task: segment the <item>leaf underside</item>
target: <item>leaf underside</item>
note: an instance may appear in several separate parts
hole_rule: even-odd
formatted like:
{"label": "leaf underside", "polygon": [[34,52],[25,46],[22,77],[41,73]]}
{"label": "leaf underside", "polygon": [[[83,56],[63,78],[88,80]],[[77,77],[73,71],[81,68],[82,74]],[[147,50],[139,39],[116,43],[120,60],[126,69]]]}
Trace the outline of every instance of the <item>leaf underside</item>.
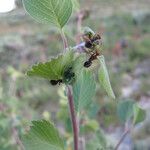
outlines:
{"label": "leaf underside", "polygon": [[63,78],[63,73],[65,69],[68,65],[72,63],[73,59],[73,51],[69,50],[66,53],[62,54],[61,53],[58,57],[54,58],[53,58],[49,61],[44,63],[40,63],[36,65],[33,65],[31,69],[27,73],[28,76],[32,76],[44,78],[50,80],[58,80]]}
{"label": "leaf underside", "polygon": [[79,112],[88,105],[92,102],[92,99],[95,93],[96,84],[93,77],[92,73],[90,71],[83,69],[82,72],[81,72],[73,86],[73,94],[75,106],[76,112]]}
{"label": "leaf underside", "polygon": [[26,150],[64,150],[63,140],[61,139],[59,134],[57,130],[54,126],[54,125],[45,120],[41,120],[43,121],[32,121],[32,125],[30,130],[27,134],[22,137],[23,142],[23,146],[24,144]]}
{"label": "leaf underside", "polygon": [[106,91],[109,97],[113,98],[114,100],[115,98],[115,96],[112,88],[111,85],[108,72],[107,69],[104,56],[102,55],[99,57],[98,58],[100,62],[100,66],[99,73],[98,72],[99,81],[102,86]]}
{"label": "leaf underside", "polygon": [[73,8],[72,1],[70,0],[23,0],[23,3],[26,10],[33,18],[39,22],[47,24],[53,24],[53,25],[58,27],[61,28],[66,24],[70,17],[72,12],[72,6]]}

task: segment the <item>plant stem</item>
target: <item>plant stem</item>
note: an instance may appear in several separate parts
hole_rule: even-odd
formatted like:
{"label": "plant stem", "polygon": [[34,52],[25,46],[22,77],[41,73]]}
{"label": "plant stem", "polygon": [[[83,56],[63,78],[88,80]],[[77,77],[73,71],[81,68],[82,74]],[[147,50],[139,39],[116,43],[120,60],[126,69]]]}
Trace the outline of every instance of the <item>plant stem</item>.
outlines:
{"label": "plant stem", "polygon": [[69,46],[68,45],[67,39],[63,30],[62,28],[61,32],[61,36],[63,41],[64,49],[65,52],[67,50],[65,49]]}
{"label": "plant stem", "polygon": [[74,150],[79,150],[78,147],[79,146],[78,142],[79,140],[78,139],[79,137],[78,124],[77,118],[75,112],[74,106],[74,102],[72,94],[72,88],[69,86],[67,86],[67,93],[69,106],[70,112],[70,114],[72,126],[74,137]]}
{"label": "plant stem", "polygon": [[[85,45],[85,42],[83,42],[73,47],[73,50],[76,52],[80,52],[81,53],[85,52],[85,47],[84,49]],[[64,52],[67,50],[65,49],[69,47],[67,39],[63,30],[63,29],[59,32],[61,33],[61,37],[63,41],[64,48]]]}
{"label": "plant stem", "polygon": [[115,147],[115,149],[113,150],[118,150],[119,147],[122,143],[127,135],[130,131],[130,129],[128,127],[124,132],[119,141]]}
{"label": "plant stem", "polygon": [[[78,141],[79,136],[78,123],[75,111],[74,102],[72,92],[72,88],[71,86],[67,86],[67,93],[69,108],[70,112],[70,116],[72,127],[73,133],[74,139],[73,137],[74,141],[74,150],[79,150],[78,148],[79,144],[78,143],[79,139]],[[63,30],[61,30],[61,36],[63,41],[64,47],[64,51],[66,51],[67,46],[68,48],[68,43]]]}

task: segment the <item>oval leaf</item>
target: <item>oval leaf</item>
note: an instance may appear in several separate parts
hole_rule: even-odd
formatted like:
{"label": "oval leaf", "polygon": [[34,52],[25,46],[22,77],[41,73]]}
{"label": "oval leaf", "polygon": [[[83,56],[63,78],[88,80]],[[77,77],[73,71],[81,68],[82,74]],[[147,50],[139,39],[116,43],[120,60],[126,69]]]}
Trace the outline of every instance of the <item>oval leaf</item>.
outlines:
{"label": "oval leaf", "polygon": [[76,81],[73,85],[73,95],[75,106],[76,111],[79,112],[88,105],[92,102],[92,99],[95,93],[96,84],[95,83],[93,76],[91,72],[86,70],[82,70],[82,71],[76,80]]}
{"label": "oval leaf", "polygon": [[100,63],[100,67],[98,75],[99,77],[99,81],[102,86],[106,91],[108,95],[109,96],[114,99],[115,99],[115,96],[113,91],[111,85],[110,81],[109,76],[105,62],[105,59],[103,55],[102,55],[98,57]]}
{"label": "oval leaf", "polygon": [[32,121],[32,125],[30,130],[27,134],[22,137],[23,142],[23,146],[24,144],[26,150],[64,150],[64,146],[63,141],[60,137],[60,136],[56,128],[52,124],[45,120],[41,120],[43,121]]}
{"label": "oval leaf", "polygon": [[70,0],[23,0],[23,3],[26,10],[33,18],[39,22],[48,24],[52,24],[60,28],[61,28],[66,24],[70,17],[72,12],[72,1]]}

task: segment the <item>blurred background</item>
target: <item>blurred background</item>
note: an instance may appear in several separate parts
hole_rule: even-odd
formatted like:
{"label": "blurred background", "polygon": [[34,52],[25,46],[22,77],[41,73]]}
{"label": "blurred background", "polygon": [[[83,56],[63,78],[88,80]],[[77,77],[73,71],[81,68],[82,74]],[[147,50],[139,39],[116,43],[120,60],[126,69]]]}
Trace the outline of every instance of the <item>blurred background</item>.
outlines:
{"label": "blurred background", "polygon": [[[84,115],[84,121],[81,126],[81,134],[84,140],[90,140],[90,135],[96,131],[100,126],[110,145],[115,145],[120,138],[124,130],[124,124],[119,121],[117,111],[117,105],[118,101],[129,100],[137,101],[147,113],[146,118],[142,123],[136,126],[126,138],[118,150],[150,150],[150,81],[149,77],[150,71],[150,0],[80,0],[80,10],[75,10],[65,29],[70,45],[72,46],[76,45],[78,32],[77,29],[79,14],[84,12],[85,17],[82,21],[82,26],[89,26],[96,32],[100,33],[102,37],[102,44],[103,54],[106,58],[107,65],[109,69],[110,78],[117,100],[115,101],[108,98],[104,90],[98,87],[92,104]],[[29,78],[24,73],[35,63],[39,61],[47,61],[51,56],[55,56],[64,49],[59,32],[55,28],[35,22],[23,9],[21,0],[16,0],[14,9],[14,2],[10,0],[1,0],[0,3],[0,87],[0,150],[23,150],[20,137],[28,128],[31,120],[44,118],[48,120],[53,120],[62,133],[65,137],[68,150],[71,150],[72,135],[67,103],[63,93],[64,87],[60,86],[52,87],[48,81],[35,78]],[[5,8],[1,1],[7,1],[7,8]],[[7,10],[11,12],[3,13]]]}

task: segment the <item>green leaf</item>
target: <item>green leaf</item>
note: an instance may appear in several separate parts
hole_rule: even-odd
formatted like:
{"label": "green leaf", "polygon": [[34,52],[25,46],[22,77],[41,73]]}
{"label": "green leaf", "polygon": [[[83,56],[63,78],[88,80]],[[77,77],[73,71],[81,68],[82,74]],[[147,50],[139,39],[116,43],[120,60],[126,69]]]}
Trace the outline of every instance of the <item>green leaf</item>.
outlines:
{"label": "green leaf", "polygon": [[70,17],[72,12],[72,6],[73,8],[72,1],[70,0],[23,0],[23,3],[26,10],[33,18],[39,22],[48,24],[52,24],[60,28],[61,28],[66,24]]}
{"label": "green leaf", "polygon": [[110,81],[109,76],[105,62],[105,59],[103,55],[99,56],[98,58],[100,62],[100,66],[101,64],[98,75],[99,77],[99,81],[102,86],[106,91],[108,95],[109,96],[114,99],[115,99],[115,96],[113,91],[111,85]]}
{"label": "green leaf", "polygon": [[27,134],[23,136],[22,140],[26,150],[64,150],[64,147],[63,140],[61,139],[57,130],[54,126],[54,125],[45,120],[41,120],[43,121],[32,121],[32,125],[30,130]]}
{"label": "green leaf", "polygon": [[133,124],[137,124],[141,122],[145,119],[146,115],[146,114],[145,110],[141,109],[138,104],[134,104],[133,109],[134,116],[133,119]]}
{"label": "green leaf", "polygon": [[34,76],[44,78],[50,80],[58,80],[63,78],[63,73],[66,67],[72,63],[73,59],[73,51],[69,50],[66,53],[62,54],[55,58],[52,58],[49,62],[41,63],[38,64],[33,66],[27,73],[28,76]]}
{"label": "green leaf", "polygon": [[73,94],[75,106],[76,111],[79,112],[88,105],[90,104],[95,93],[96,87],[95,81],[91,72],[84,69],[83,69],[73,85]]}
{"label": "green leaf", "polygon": [[120,120],[124,123],[127,121],[129,121],[133,116],[133,111],[134,101],[130,100],[124,100],[120,102],[119,102],[117,110],[118,115]]}

